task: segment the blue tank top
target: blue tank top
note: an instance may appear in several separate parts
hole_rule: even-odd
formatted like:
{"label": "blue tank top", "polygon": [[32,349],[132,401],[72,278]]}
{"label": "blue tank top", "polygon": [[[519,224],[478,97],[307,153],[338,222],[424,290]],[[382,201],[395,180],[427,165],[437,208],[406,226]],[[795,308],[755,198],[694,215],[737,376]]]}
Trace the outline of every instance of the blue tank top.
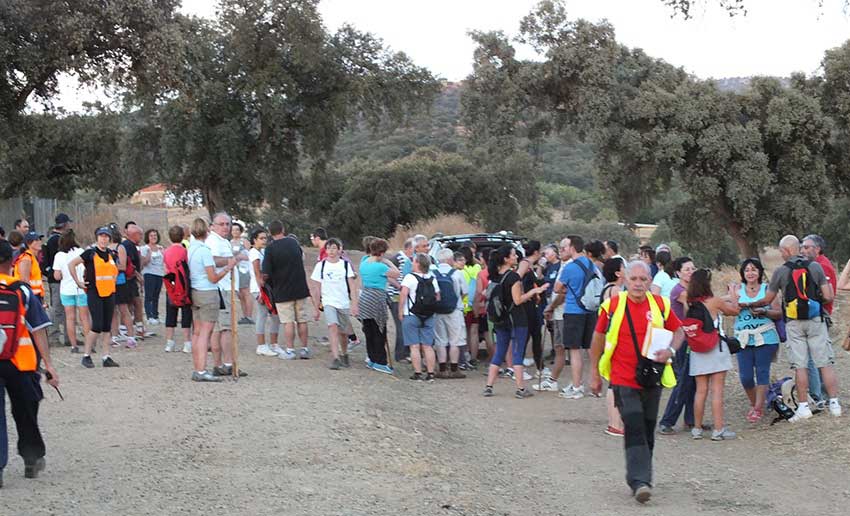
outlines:
{"label": "blue tank top", "polygon": [[[743,330],[753,330],[767,324],[771,324],[773,321],[767,317],[762,315],[755,316],[749,308],[746,308],[741,310],[735,321],[734,329],[736,334]],[[750,297],[746,291],[746,286],[742,284],[739,293],[739,303],[751,303],[761,300],[765,297],[767,289],[767,284],[762,284],[758,293],[755,297]],[[763,333],[762,336],[765,345],[774,344],[779,344],[780,340],[777,332],[774,328]],[[745,345],[752,346],[757,344],[756,337],[751,335]]]}

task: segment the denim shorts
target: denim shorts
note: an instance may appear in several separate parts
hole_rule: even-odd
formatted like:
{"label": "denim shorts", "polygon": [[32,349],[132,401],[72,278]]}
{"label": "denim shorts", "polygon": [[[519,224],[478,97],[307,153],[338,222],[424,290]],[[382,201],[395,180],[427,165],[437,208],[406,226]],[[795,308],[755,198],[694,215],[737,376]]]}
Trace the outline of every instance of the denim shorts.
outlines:
{"label": "denim shorts", "polygon": [[60,299],[62,306],[67,307],[87,307],[87,298],[86,294],[74,295],[70,295],[60,294]]}
{"label": "denim shorts", "polygon": [[418,345],[433,346],[435,338],[435,317],[433,316],[423,320],[415,315],[406,315],[402,322],[402,327],[405,346]]}

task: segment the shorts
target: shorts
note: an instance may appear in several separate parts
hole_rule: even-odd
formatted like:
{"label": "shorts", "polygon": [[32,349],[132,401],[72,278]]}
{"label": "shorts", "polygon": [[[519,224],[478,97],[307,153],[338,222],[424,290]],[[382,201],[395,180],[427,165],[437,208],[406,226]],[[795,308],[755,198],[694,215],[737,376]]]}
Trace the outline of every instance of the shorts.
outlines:
{"label": "shorts", "polygon": [[204,322],[213,323],[218,322],[220,302],[218,290],[200,290],[192,289],[191,293],[192,301],[192,320],[195,322]]}
{"label": "shorts", "polygon": [[563,329],[563,344],[566,349],[589,349],[591,342],[597,319],[597,314],[593,313],[585,314],[564,314]]}
{"label": "shorts", "polygon": [[831,344],[826,323],[818,319],[812,320],[787,320],[786,325],[787,340],[785,345],[791,369],[806,368],[810,356],[816,368],[826,367],[834,364],[834,350]]}
{"label": "shorts", "polygon": [[239,271],[238,278],[239,290],[250,288],[250,276],[249,272],[243,272]]}
{"label": "shorts", "polygon": [[402,327],[405,346],[418,345],[433,346],[435,337],[435,317],[433,316],[423,320],[415,315],[405,315],[402,323]]}
{"label": "shorts", "polygon": [[460,347],[466,345],[465,319],[461,311],[456,311],[450,314],[436,314],[434,318],[435,319],[434,332],[434,345],[441,347],[451,346],[454,347]]}
{"label": "shorts", "polygon": [[87,299],[87,303],[91,317],[92,325],[90,330],[94,333],[107,333],[111,332],[114,313],[115,313],[115,296],[114,294],[104,298],[99,296],[95,289],[89,289],[86,295]]}
{"label": "shorts", "polygon": [[479,316],[475,314],[472,310],[463,314],[465,327],[468,329],[473,325],[479,324]]}
{"label": "shorts", "polygon": [[276,303],[279,319],[282,324],[301,323],[307,323],[308,319],[305,307],[307,298],[301,299],[277,303]]}
{"label": "shorts", "polygon": [[176,328],[178,323],[178,315],[180,315],[180,320],[181,328],[186,329],[190,329],[192,325],[192,311],[191,306],[176,307],[169,302],[166,295],[166,311],[165,328]]}
{"label": "shorts", "polygon": [[[231,308],[230,295],[222,295],[221,299],[223,300],[225,308],[219,310],[217,323],[214,331],[230,331],[232,327],[231,312]],[[221,304],[219,304],[219,308],[220,308]]]}
{"label": "shorts", "polygon": [[116,304],[130,304],[134,302],[134,298],[140,297],[139,296],[138,282],[134,279],[130,279],[126,283],[116,286]]}
{"label": "shorts", "polygon": [[83,307],[87,306],[87,298],[86,294],[70,295],[60,294],[60,301],[63,307]]}
{"label": "shorts", "polygon": [[347,331],[352,328],[350,320],[350,309],[343,309],[331,306],[324,306],[324,315],[327,325],[330,326],[335,324],[341,329]]}

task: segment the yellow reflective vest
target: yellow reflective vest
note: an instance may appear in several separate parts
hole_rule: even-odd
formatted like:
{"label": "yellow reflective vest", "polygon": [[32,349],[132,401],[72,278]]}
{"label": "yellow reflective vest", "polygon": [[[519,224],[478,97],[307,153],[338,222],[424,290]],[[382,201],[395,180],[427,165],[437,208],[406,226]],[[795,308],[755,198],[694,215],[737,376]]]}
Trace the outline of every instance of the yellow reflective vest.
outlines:
{"label": "yellow reflective vest", "polygon": [[[627,302],[627,292],[620,292],[612,315],[609,311],[613,298],[604,301],[600,307],[600,311],[604,311],[609,314],[609,324],[606,332],[604,352],[599,362],[598,369],[603,378],[610,381],[611,363],[614,351],[618,343],[620,329],[624,319]],[[666,320],[670,313],[670,299],[662,296],[663,308],[659,306],[655,295],[647,294],[652,316],[652,326],[662,329]],[[664,387],[671,388],[676,385],[676,378],[669,360],[663,371],[661,382]]]}

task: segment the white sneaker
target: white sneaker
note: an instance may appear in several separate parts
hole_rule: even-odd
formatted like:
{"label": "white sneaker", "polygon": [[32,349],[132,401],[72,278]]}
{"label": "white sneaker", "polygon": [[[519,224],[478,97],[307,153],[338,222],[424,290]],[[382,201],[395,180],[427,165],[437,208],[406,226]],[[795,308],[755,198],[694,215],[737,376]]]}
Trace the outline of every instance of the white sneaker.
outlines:
{"label": "white sneaker", "polygon": [[813,415],[808,405],[803,406],[799,406],[795,412],[794,416],[789,419],[789,422],[793,423],[802,421],[803,420],[811,418]]}
{"label": "white sneaker", "polygon": [[539,383],[532,385],[533,390],[538,391],[543,391],[554,392],[558,391],[558,381],[551,378],[546,378]]}
{"label": "white sneaker", "polygon": [[559,397],[567,399],[580,399],[584,397],[585,393],[584,387],[580,386],[577,388],[571,384],[570,384],[559,393]]}
{"label": "white sneaker", "polygon": [[550,377],[551,375],[551,371],[549,367],[544,367],[543,371],[543,375],[547,377]]}
{"label": "white sneaker", "polygon": [[150,325],[155,325],[159,324],[158,320],[154,318],[149,318],[148,320],[147,318],[147,323],[150,327]]}
{"label": "white sneaker", "polygon": [[175,347],[175,342],[172,340],[168,340],[165,347],[164,351],[168,353],[173,352]]}
{"label": "white sneaker", "polygon": [[119,324],[119,331],[122,332],[126,332],[127,330],[127,329],[126,325],[123,324]]}
{"label": "white sneaker", "polygon": [[532,358],[525,358],[523,361],[523,365],[526,367],[531,367],[535,365],[534,363],[534,359]]}
{"label": "white sneaker", "polygon": [[283,352],[282,353],[278,353],[278,357],[283,360],[294,360],[298,359],[298,355],[296,354],[294,350],[286,349],[287,350],[282,350]]}
{"label": "white sneaker", "polygon": [[830,400],[829,405],[829,411],[831,416],[836,417],[840,417],[842,414],[842,408],[840,404],[837,399],[833,399],[835,400]]}
{"label": "white sneaker", "polygon": [[185,341],[183,347],[182,352],[185,353],[192,353],[192,346],[191,341]]}
{"label": "white sneaker", "polygon": [[256,355],[262,356],[273,357],[278,356],[278,353],[272,351],[268,345],[264,344],[265,345],[258,345],[256,351]]}
{"label": "white sneaker", "polygon": [[527,372],[528,371],[524,369],[523,372],[523,380],[525,381],[529,381],[533,379],[533,376]]}

